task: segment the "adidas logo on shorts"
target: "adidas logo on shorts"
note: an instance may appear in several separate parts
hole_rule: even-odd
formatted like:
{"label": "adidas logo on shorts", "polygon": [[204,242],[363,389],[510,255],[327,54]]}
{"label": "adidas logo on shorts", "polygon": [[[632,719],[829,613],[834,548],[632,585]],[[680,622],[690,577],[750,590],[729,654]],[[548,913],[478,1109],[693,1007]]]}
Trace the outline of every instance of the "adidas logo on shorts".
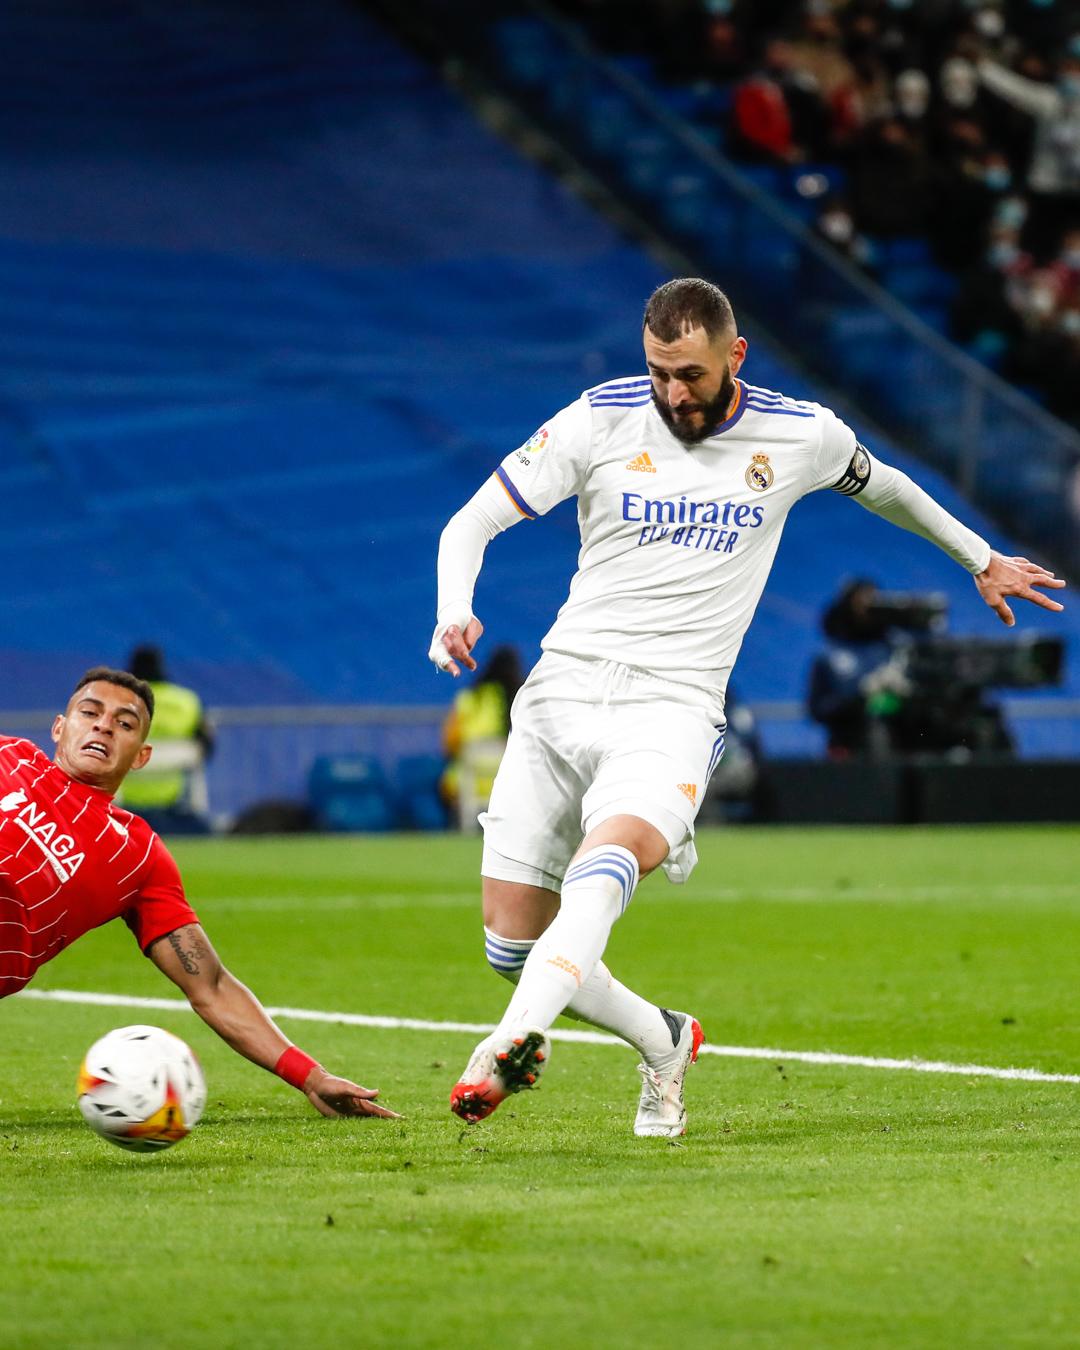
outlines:
{"label": "adidas logo on shorts", "polygon": [[697,785],[692,783],[682,783],[677,785],[678,790],[684,794],[691,803],[696,806],[697,802]]}
{"label": "adidas logo on shorts", "polygon": [[627,462],[626,468],[633,471],[652,473],[656,473],[657,471],[648,453],[644,452],[631,461]]}

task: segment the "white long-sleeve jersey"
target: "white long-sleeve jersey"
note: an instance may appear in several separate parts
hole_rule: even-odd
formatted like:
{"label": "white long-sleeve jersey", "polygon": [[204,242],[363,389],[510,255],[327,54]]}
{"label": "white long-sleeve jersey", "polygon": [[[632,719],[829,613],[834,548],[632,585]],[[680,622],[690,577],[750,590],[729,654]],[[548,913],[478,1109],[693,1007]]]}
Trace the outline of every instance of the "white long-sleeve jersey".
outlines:
{"label": "white long-sleeve jersey", "polygon": [[930,539],[973,574],[989,565],[990,545],[947,513],[905,475],[874,459],[830,409],[737,381],[738,398],[733,413],[702,443],[687,446],[671,434],[653,404],[649,376],[613,380],[587,391],[503,460],[493,476],[448,524],[439,543],[439,628],[467,621],[484,548],[493,535],[519,520],[541,516],[569,496],[577,496],[581,549],[568,597],[542,644],[544,650],[615,661],[712,692],[721,705],[728,678],[766,582],[789,510],[804,495],[826,487],[844,493],[893,522]]}

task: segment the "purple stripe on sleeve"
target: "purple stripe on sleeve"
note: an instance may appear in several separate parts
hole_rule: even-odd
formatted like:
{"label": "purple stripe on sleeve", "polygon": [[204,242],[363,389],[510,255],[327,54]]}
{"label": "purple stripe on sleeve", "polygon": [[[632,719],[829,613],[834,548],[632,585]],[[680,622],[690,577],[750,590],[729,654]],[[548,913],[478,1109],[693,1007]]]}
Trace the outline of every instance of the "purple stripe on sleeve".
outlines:
{"label": "purple stripe on sleeve", "polygon": [[522,497],[502,466],[501,464],[494,471],[515,505],[528,519],[535,519],[538,513],[531,508]]}

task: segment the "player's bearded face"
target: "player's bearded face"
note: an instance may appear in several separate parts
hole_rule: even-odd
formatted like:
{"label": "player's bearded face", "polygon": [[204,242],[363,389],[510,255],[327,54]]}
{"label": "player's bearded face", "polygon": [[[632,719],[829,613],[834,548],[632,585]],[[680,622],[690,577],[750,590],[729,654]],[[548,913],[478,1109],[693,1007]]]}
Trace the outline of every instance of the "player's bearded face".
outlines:
{"label": "player's bearded face", "polygon": [[651,380],[653,401],[661,418],[674,436],[685,445],[692,446],[712,435],[729,414],[737,393],[735,377],[746,354],[746,342],[732,330],[712,337],[701,326],[686,330],[671,340],[663,341],[646,325],[643,331],[643,345]]}
{"label": "player's bearded face", "polygon": [[660,416],[674,436],[686,445],[698,444],[709,436],[726,417],[736,391],[734,378],[729,368],[724,366],[717,393],[712,398],[702,398],[699,392],[694,398],[672,405],[665,394],[658,393],[655,382],[652,389],[652,398]]}

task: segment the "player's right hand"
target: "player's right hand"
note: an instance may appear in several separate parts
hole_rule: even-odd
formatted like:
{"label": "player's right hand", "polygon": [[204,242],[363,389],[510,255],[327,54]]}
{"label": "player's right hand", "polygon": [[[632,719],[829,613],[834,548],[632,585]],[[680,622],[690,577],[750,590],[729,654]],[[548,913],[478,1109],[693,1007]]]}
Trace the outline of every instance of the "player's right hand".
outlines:
{"label": "player's right hand", "polygon": [[428,654],[430,659],[440,670],[447,671],[456,678],[462,673],[458,661],[469,670],[475,670],[478,664],[470,654],[483,632],[483,626],[475,616],[468,613],[457,617],[458,621],[437,624]]}
{"label": "player's right hand", "polygon": [[377,1103],[378,1090],[365,1088],[322,1070],[321,1066],[310,1075],[304,1091],[312,1105],[324,1116],[374,1116],[392,1119],[401,1119],[397,1113]]}

